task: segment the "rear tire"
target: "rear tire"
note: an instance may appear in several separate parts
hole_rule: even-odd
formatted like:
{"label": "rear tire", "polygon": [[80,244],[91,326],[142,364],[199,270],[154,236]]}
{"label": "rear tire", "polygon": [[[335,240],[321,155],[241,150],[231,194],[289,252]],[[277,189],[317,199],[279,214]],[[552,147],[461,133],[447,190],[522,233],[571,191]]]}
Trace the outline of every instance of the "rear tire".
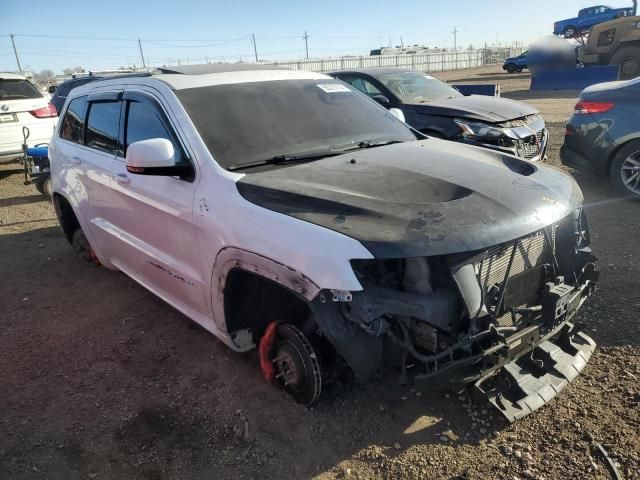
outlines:
{"label": "rear tire", "polygon": [[522,72],[524,67],[518,67],[516,70],[517,73],[521,73]]}
{"label": "rear tire", "polygon": [[640,74],[640,46],[629,46],[621,48],[611,58],[610,64],[619,66],[619,79],[624,80],[634,78]]}
{"label": "rear tire", "polygon": [[630,142],[620,149],[613,159],[610,166],[610,179],[612,184],[622,196],[640,200],[640,140]]}
{"label": "rear tire", "polygon": [[44,185],[44,181],[39,180],[34,183],[34,185],[36,189],[39,193],[44,195],[45,194]]}
{"label": "rear tire", "polygon": [[51,178],[47,176],[46,178],[39,180],[34,184],[38,192],[46,196],[50,197],[52,196],[51,179]]}
{"label": "rear tire", "polygon": [[43,193],[49,197],[52,197],[53,192],[52,191],[51,177],[47,177],[43,183]]}
{"label": "rear tire", "polygon": [[516,65],[512,63],[510,63],[506,65],[506,71],[511,74],[515,73],[517,69]]}
{"label": "rear tire", "polygon": [[572,25],[568,25],[563,31],[563,34],[564,38],[572,38],[576,35],[576,31],[577,31],[576,27]]}
{"label": "rear tire", "polygon": [[84,261],[89,263],[93,261],[93,251],[84,233],[81,228],[77,228],[74,232],[71,239],[71,244],[74,251],[79,258]]}

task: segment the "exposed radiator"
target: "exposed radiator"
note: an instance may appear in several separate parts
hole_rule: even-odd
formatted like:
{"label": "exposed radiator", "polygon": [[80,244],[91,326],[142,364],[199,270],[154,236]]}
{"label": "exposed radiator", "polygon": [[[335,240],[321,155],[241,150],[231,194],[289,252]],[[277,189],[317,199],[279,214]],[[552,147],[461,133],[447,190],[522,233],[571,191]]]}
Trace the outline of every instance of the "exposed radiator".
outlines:
{"label": "exposed radiator", "polygon": [[[526,270],[552,261],[552,250],[545,236],[543,229],[529,236],[516,241],[492,247],[488,250],[487,255],[482,263],[481,277],[483,286],[489,287],[495,284],[501,284],[505,277],[513,249],[517,248],[510,273],[510,277],[516,275]],[[556,225],[546,227],[552,246],[555,250],[555,241]]]}
{"label": "exposed radiator", "polygon": [[[516,249],[515,254],[509,275],[510,278],[545,264],[553,263],[553,252],[555,248],[556,233],[557,225],[552,225],[527,237],[490,248],[481,264],[477,264],[480,269],[480,277],[486,294],[493,285],[501,286],[505,278],[512,252]],[[500,326],[511,325],[511,314],[507,312],[497,321]],[[528,276],[527,281],[542,282],[542,276]],[[532,291],[536,291],[542,286],[536,283],[529,286]],[[549,239],[545,238],[545,229]]]}

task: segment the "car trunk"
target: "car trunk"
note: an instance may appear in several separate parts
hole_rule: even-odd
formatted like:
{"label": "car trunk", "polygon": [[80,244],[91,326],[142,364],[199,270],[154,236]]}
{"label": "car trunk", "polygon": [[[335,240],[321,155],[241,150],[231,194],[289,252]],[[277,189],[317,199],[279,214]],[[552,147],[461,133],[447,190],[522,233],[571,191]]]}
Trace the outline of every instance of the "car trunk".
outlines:
{"label": "car trunk", "polygon": [[23,133],[23,127],[27,127],[29,131],[28,145],[32,145],[48,141],[52,134],[55,121],[55,117],[45,117],[39,118],[30,112],[40,109],[46,108],[48,104],[47,100],[26,80],[12,80],[0,79],[0,153],[20,151],[24,140]]}

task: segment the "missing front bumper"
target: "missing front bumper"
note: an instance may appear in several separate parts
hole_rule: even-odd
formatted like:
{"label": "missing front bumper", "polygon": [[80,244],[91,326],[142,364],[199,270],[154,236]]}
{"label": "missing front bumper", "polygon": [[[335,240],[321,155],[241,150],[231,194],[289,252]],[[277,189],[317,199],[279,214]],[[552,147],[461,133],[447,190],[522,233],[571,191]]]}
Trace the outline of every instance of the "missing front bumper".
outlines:
{"label": "missing front bumper", "polygon": [[530,356],[523,356],[507,364],[499,370],[476,381],[474,385],[474,393],[490,402],[511,423],[533,412],[551,400],[583,370],[597,345],[589,336],[579,331],[572,324],[567,323],[559,335],[537,345]]}

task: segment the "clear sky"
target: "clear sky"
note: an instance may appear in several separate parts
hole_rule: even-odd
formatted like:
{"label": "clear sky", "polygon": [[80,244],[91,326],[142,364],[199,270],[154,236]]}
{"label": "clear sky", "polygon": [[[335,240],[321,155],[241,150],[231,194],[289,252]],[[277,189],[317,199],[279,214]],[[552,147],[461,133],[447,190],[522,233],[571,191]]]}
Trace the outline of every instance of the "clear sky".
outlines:
{"label": "clear sky", "polygon": [[[580,8],[598,4],[587,0],[539,0],[530,2],[509,0],[464,0],[448,1],[414,0],[377,1],[347,0],[297,1],[289,0],[173,1],[151,0],[0,0],[0,72],[17,70],[9,35],[13,32],[23,68],[35,71],[50,69],[58,73],[65,67],[81,66],[87,69],[105,69],[142,63],[136,39],[140,38],[147,63],[155,66],[177,61],[188,62],[253,60],[251,34],[255,34],[259,57],[263,59],[297,59],[305,56],[303,34],[307,30],[310,57],[368,54],[369,50],[390,43],[399,45],[401,36],[405,44],[421,44],[433,47],[453,46],[453,27],[458,29],[458,45],[463,47],[520,41],[526,44],[543,35],[550,34],[554,20],[575,16]],[[631,6],[631,0],[613,0],[605,4],[615,7]]]}

